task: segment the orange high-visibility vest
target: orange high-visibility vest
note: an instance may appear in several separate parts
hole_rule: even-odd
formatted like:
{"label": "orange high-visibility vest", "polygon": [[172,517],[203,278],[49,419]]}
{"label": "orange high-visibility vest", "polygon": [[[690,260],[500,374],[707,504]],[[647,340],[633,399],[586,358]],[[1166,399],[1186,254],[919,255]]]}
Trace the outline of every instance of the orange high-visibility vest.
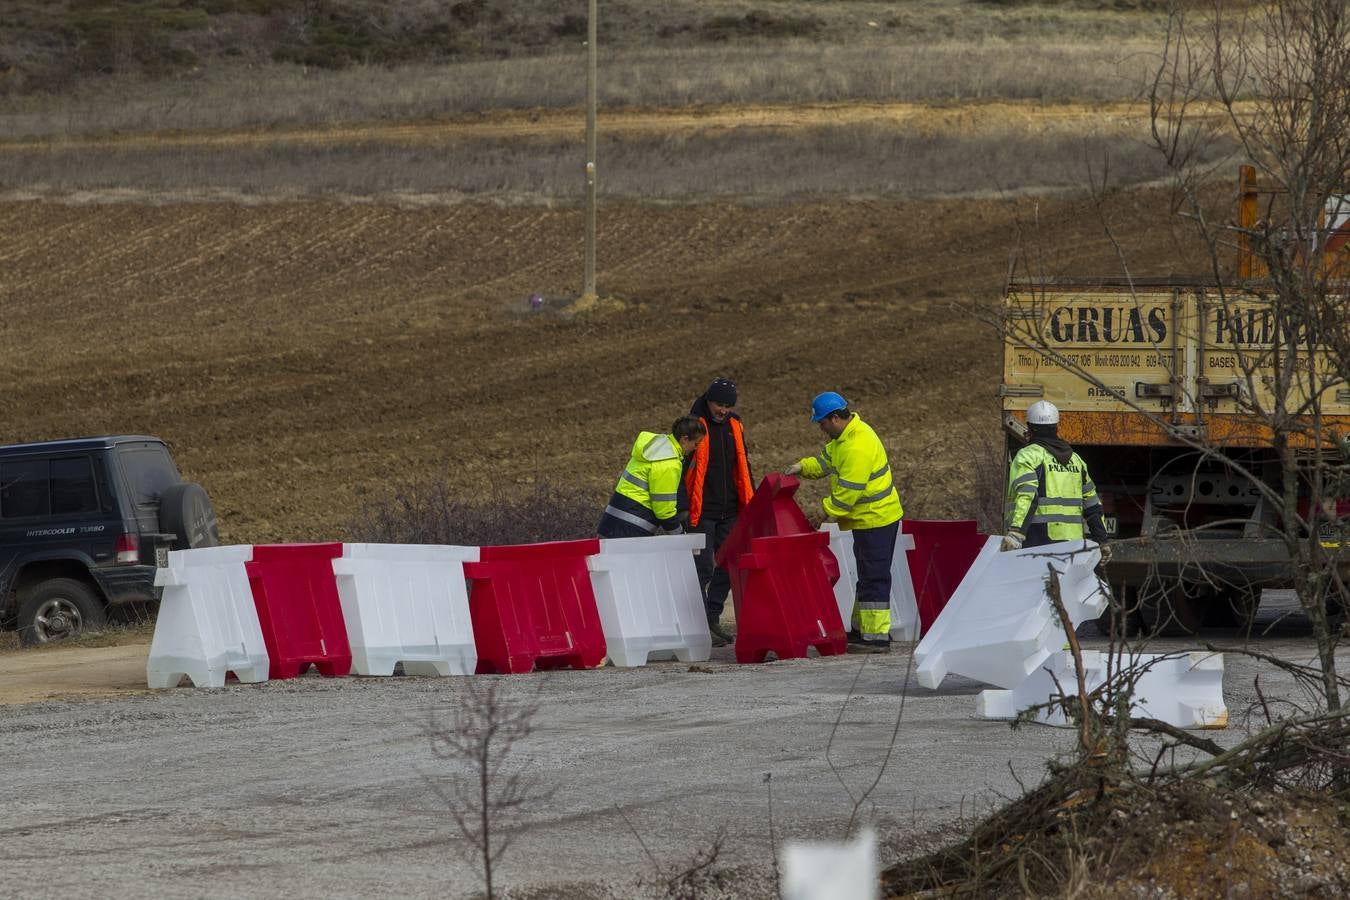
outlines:
{"label": "orange high-visibility vest", "polygon": [[[709,440],[702,440],[698,445],[694,453],[692,466],[686,476],[686,488],[690,505],[689,513],[691,527],[696,527],[700,521],[703,502],[702,492],[709,461]],[[746,507],[753,493],[744,442],[743,427],[739,419],[729,415],[728,420],[732,433],[736,459],[733,468],[733,477],[737,493],[738,510]],[[711,434],[707,420],[700,417],[706,431]]]}

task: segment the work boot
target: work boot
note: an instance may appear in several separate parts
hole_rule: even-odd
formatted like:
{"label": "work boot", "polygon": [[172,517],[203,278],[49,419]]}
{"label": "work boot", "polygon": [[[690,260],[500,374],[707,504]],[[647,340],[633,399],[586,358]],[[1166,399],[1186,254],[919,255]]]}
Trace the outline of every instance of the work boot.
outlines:
{"label": "work boot", "polygon": [[709,620],[709,628],[712,639],[712,647],[725,647],[734,642],[734,636],[722,629],[719,621]]}
{"label": "work boot", "polygon": [[847,651],[851,653],[889,653],[891,641],[889,635],[878,635],[872,636],[864,635],[856,630],[849,630],[848,635],[848,644]]}

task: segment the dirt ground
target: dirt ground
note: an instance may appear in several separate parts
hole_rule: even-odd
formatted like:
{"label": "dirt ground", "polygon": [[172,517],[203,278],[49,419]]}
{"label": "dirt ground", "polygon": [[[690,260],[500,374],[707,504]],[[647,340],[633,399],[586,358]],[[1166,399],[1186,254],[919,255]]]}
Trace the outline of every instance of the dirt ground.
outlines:
{"label": "dirt ground", "polygon": [[[398,480],[445,475],[465,493],[524,486],[544,476],[593,488],[598,510],[637,429],[666,427],[717,374],[737,379],[757,471],[780,467],[813,450],[820,436],[803,415],[812,394],[828,388],[843,391],[886,438],[911,515],[948,516],[973,512],[972,466],[997,429],[998,339],[971,310],[993,306],[1007,273],[1010,253],[1027,241],[1043,274],[1119,271],[1114,251],[1089,203],[1070,199],[808,202],[753,206],[728,201],[680,206],[604,206],[599,225],[599,284],[607,299],[587,309],[568,308],[580,284],[582,214],[573,208],[437,203],[415,207],[384,201],[190,202],[105,195],[0,201],[0,378],[0,442],[110,433],[151,433],[168,440],[187,475],[207,486],[220,512],[223,539],[236,542],[341,538],[354,509]],[[1111,214],[1138,271],[1184,271],[1159,190],[1119,196]],[[527,298],[539,291],[547,301],[532,313]]]}
{"label": "dirt ground", "polygon": [[[521,757],[556,795],[523,816],[497,874],[513,898],[625,898],[663,896],[663,887],[635,832],[661,867],[677,870],[724,828],[728,837],[702,897],[771,897],[773,845],[788,839],[834,839],[843,833],[855,796],[877,777],[903,693],[905,706],[894,755],[862,815],[880,830],[883,864],[932,849],[1042,776],[1046,759],[1072,747],[1072,731],[1035,726],[1017,729],[973,717],[978,683],[953,676],[934,692],[906,683],[907,647],[882,658],[853,656],[737,666],[724,648],[706,666],[659,662],[646,667],[503,677],[500,682],[510,703],[538,697],[543,703]],[[312,674],[293,681],[50,700],[0,708],[0,752],[17,763],[0,769],[0,823],[10,892],[26,896],[474,896],[479,884],[449,814],[434,792],[465,772],[432,756],[424,731],[452,708],[464,679],[406,678],[324,679]],[[1235,655],[1226,660],[1225,695],[1233,717],[1229,730],[1204,733],[1227,746],[1245,735],[1255,676],[1269,701],[1297,697],[1297,688],[1278,671]],[[1261,648],[1293,660],[1310,658],[1307,635],[1268,640]],[[67,670],[102,664],[91,654],[73,650],[18,656],[72,661]],[[122,664],[143,663],[144,647],[109,648]],[[772,819],[765,774],[772,774]],[[1156,650],[1183,646],[1166,640]]]}
{"label": "dirt ground", "polygon": [[149,649],[149,638],[139,637],[120,645],[94,647],[76,646],[0,652],[0,706],[77,696],[84,697],[125,696],[146,691],[146,660]]}
{"label": "dirt ground", "polygon": [[[866,124],[891,126],[922,134],[957,131],[973,133],[1014,129],[1043,132],[1054,130],[1084,131],[1090,128],[1137,130],[1149,122],[1149,106],[1141,103],[1064,103],[1048,104],[992,101],[949,105],[899,102],[863,102],[778,105],[742,105],[701,108],[607,110],[599,127],[606,136],[650,136],[744,128],[800,129]],[[74,146],[96,146],[119,150],[171,146],[214,146],[241,147],[287,143],[332,145],[365,142],[428,144],[465,139],[547,139],[584,136],[584,113],[574,109],[536,109],[532,110],[497,110],[436,121],[347,124],[310,128],[255,129],[194,132],[124,133],[24,141],[0,141],[0,153]]]}

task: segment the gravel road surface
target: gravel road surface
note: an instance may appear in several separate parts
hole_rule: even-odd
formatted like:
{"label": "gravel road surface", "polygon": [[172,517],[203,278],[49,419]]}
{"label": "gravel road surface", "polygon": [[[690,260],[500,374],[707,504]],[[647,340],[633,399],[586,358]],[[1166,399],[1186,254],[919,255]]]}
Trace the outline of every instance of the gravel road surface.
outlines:
{"label": "gravel road surface", "polygon": [[[326,680],[312,674],[295,681],[0,705],[0,847],[6,860],[5,893],[17,896],[472,896],[481,884],[437,789],[464,773],[433,756],[424,733],[433,716],[444,720],[462,688],[462,679],[407,678]],[[717,866],[728,896],[767,896],[771,881],[767,773],[771,773],[775,838],[837,839],[854,806],[825,758],[836,718],[840,719],[830,757],[853,793],[875,780],[903,697],[904,713],[891,760],[861,817],[878,825],[886,861],[936,845],[960,823],[1039,779],[1047,758],[1072,748],[1073,733],[1039,726],[1018,729],[972,718],[980,683],[952,676],[936,692],[905,684],[910,656],[899,647],[887,657],[852,656],[736,666],[725,649],[702,667],[665,661],[642,669],[550,673],[506,678],[507,696],[543,703],[520,759],[555,796],[527,814],[498,870],[512,897],[625,897],[651,893],[656,871],[633,831],[662,867],[677,867],[725,828],[727,839]],[[1289,680],[1255,661],[1229,656],[1225,681],[1232,726],[1209,734],[1225,744],[1240,739],[1257,674],[1267,695],[1298,698]],[[1310,659],[1314,650],[1305,630],[1284,624],[1259,649],[1294,659]],[[145,646],[113,649],[144,659]],[[1167,640],[1158,650],[1195,645]]]}

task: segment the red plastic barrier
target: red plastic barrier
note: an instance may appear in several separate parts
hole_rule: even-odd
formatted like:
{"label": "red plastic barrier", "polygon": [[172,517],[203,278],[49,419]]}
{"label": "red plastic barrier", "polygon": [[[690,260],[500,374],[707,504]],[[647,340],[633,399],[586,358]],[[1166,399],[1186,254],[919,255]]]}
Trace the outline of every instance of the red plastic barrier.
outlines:
{"label": "red plastic barrier", "polygon": [[[761,481],[750,501],[738,516],[736,524],[717,552],[716,564],[727,571],[734,589],[742,577],[739,568],[739,559],[751,551],[751,540],[765,537],[815,533],[794,497],[801,483],[796,477],[779,473],[769,473]],[[826,545],[819,553],[831,586],[840,578],[840,566]]]}
{"label": "red plastic barrier", "polygon": [[732,581],[737,623],[735,651],[739,663],[762,663],[770,651],[780,659],[806,657],[809,647],[815,647],[821,655],[837,655],[846,652],[846,636],[825,564],[829,534],[810,532],[806,534],[753,538],[750,552],[742,555],[735,565],[741,577]]}
{"label": "red plastic barrier", "polygon": [[341,677],[349,674],[352,658],[331,560],[342,555],[342,543],[317,543],[313,544],[258,545],[253,548],[252,561],[245,564],[270,663],[269,678],[288,679],[297,676],[313,664],[324,677]]}
{"label": "red plastic barrier", "polygon": [[588,540],[480,548],[480,562],[464,564],[465,575],[471,580],[469,604],[478,656],[477,673],[524,673],[536,668],[593,668],[603,663],[607,650],[585,559],[599,553],[599,540]]}
{"label": "red plastic barrier", "polygon": [[770,473],[763,478],[746,507],[739,513],[736,524],[719,549],[715,560],[718,566],[729,569],[741,555],[749,552],[752,538],[814,532],[794,497],[800,483],[799,478],[779,473]]}
{"label": "red plastic barrier", "polygon": [[920,635],[925,634],[942,611],[984,545],[985,537],[979,534],[975,520],[916,520],[907,518],[902,522],[903,533],[914,537],[915,548],[906,554],[915,591],[920,622]]}

